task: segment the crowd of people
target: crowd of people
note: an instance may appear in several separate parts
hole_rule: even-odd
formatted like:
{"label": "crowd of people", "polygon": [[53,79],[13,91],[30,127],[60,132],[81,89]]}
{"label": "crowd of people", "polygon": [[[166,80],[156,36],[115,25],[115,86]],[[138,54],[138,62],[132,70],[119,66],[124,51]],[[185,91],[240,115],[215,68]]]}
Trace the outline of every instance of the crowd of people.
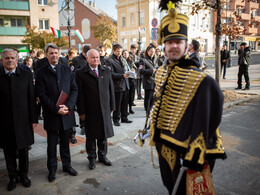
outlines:
{"label": "crowd of people", "polygon": [[[173,5],[160,3],[161,10],[165,10],[169,13],[162,20],[158,43],[164,44],[163,55],[161,50],[151,42],[143,52],[134,43],[128,51],[119,44],[114,44],[111,55],[107,55],[105,45],[101,45],[97,48],[92,48],[86,44],[79,55],[76,49],[70,48],[66,56],[61,56],[59,47],[52,43],[47,43],[43,51],[36,51],[32,50],[22,63],[18,63],[18,50],[11,48],[4,49],[1,54],[0,79],[0,102],[1,106],[0,117],[1,129],[0,146],[3,150],[10,181],[7,186],[8,191],[14,190],[19,180],[26,187],[31,187],[31,182],[28,176],[29,159],[28,150],[34,143],[34,137],[33,132],[39,120],[43,120],[43,125],[47,135],[47,157],[48,181],[52,182],[56,179],[57,161],[57,145],[59,144],[63,171],[73,176],[79,175],[77,171],[72,168],[69,143],[76,144],[77,140],[75,136],[77,123],[75,113],[79,115],[80,134],[86,135],[86,151],[89,162],[88,166],[91,170],[95,169],[97,160],[107,166],[111,166],[112,162],[107,158],[107,139],[114,136],[113,126],[119,126],[123,123],[133,123],[128,118],[130,114],[134,114],[135,99],[144,100],[144,109],[151,118],[149,126],[151,136],[150,144],[156,147],[158,153],[162,180],[169,193],[185,194],[186,188],[185,176],[181,177],[176,185],[181,167],[200,172],[207,168],[212,171],[217,158],[225,159],[226,155],[223,149],[219,129],[221,119],[223,102],[223,95],[215,80],[203,71],[203,63],[198,54],[200,46],[199,41],[193,40],[189,44],[187,35],[188,17],[182,14],[178,14]],[[250,89],[248,70],[250,50],[244,42],[239,49],[239,62],[238,89],[242,88],[241,81],[243,73],[246,80],[246,90]],[[230,57],[228,52],[224,46],[221,55],[221,67],[224,71],[223,78],[225,79],[227,61]],[[17,169],[17,157],[19,164],[19,169]],[[141,95],[144,89],[144,97]],[[173,25],[170,29],[169,25]]]}

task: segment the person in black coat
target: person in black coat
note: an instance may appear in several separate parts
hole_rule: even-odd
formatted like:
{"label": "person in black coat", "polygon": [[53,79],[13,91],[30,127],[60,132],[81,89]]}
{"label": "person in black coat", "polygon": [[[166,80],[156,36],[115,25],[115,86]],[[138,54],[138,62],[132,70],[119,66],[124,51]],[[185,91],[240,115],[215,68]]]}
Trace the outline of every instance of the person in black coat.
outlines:
{"label": "person in black coat", "polygon": [[[47,133],[47,166],[49,171],[48,180],[51,182],[55,180],[55,175],[57,167],[57,148],[56,148],[58,137],[60,138],[60,154],[64,172],[67,172],[71,175],[75,176],[77,173],[71,166],[71,161],[69,145],[69,139],[70,129],[75,125],[74,106],[76,102],[77,98],[77,86],[73,75],[68,64],[61,64],[59,60],[59,49],[54,43],[50,43],[45,46],[45,51],[49,64],[42,67],[37,71],[36,80],[36,93],[40,100],[42,104],[43,108],[44,128]],[[56,104],[62,91],[68,94],[68,99],[64,98],[65,100],[58,105]],[[66,63],[68,63],[66,59],[64,59]]]}
{"label": "person in black coat", "polygon": [[[71,69],[73,72],[74,73],[78,70],[83,67],[88,66],[87,60],[86,59],[86,55],[89,49],[90,51],[91,47],[89,45],[85,45],[83,48],[82,53],[78,56],[74,58],[73,59],[71,65]],[[85,129],[84,124],[85,122],[80,119],[79,118],[80,127],[81,129],[80,134],[83,135],[85,134]]]}
{"label": "person in black coat", "polygon": [[234,89],[237,89],[235,90],[242,89],[242,75],[244,75],[245,80],[246,84],[245,88],[242,90],[249,90],[250,88],[250,82],[248,70],[250,61],[250,57],[251,51],[250,47],[247,46],[247,43],[243,42],[243,44],[242,42],[238,51],[238,63],[239,67],[238,78],[238,82],[237,80],[238,87]]}
{"label": "person in black coat", "polygon": [[188,49],[189,55],[189,59],[190,59],[200,64],[200,65],[199,69],[201,66],[201,62],[198,52],[200,47],[200,43],[196,40],[193,39],[191,43],[189,44]]}
{"label": "person in black coat", "polygon": [[[130,114],[134,114],[134,112],[132,108],[133,105],[136,105],[134,104],[135,90],[135,78],[128,78],[129,82],[129,99],[128,97],[129,101],[128,103],[129,105],[129,112]],[[127,66],[128,64],[130,70],[134,72],[135,72],[136,68],[135,64],[134,63],[134,59],[133,61],[129,54],[127,50],[123,50],[122,53],[123,58],[124,58],[127,63]]]}
{"label": "person in black coat", "polygon": [[223,79],[227,79],[225,77],[226,73],[226,69],[228,62],[228,61],[230,57],[229,51],[227,50],[226,45],[224,45],[221,51],[221,73],[223,68],[224,68],[223,73]]}
{"label": "person in black coat", "polygon": [[110,166],[113,164],[106,158],[107,152],[107,138],[114,136],[113,128],[111,118],[111,114],[115,109],[115,103],[114,90],[112,78],[110,68],[99,65],[99,53],[94,49],[92,49],[87,52],[87,60],[89,65],[80,69],[76,73],[76,80],[79,90],[77,104],[78,112],[81,119],[86,121],[85,125],[86,133],[86,150],[88,155],[89,163],[89,168],[94,169],[97,155],[96,152],[96,141],[98,148],[98,160],[108,166]]}
{"label": "person in black coat", "polygon": [[[7,168],[10,181],[7,187],[8,191],[15,190],[16,184],[19,180],[18,175],[22,183],[26,187],[31,187],[31,182],[27,176],[28,172],[29,158],[28,151],[28,147],[34,143],[34,135],[33,131],[37,122],[35,91],[34,90],[32,73],[17,66],[18,60],[18,54],[16,50],[10,49],[4,49],[2,53],[2,58],[3,66],[0,67],[0,117],[1,130],[0,143],[0,148],[3,148]],[[16,156],[18,150],[19,168],[19,172],[17,169]]]}
{"label": "person in black coat", "polygon": [[74,58],[73,59],[71,65],[71,70],[74,72],[79,69],[83,67],[88,65],[87,62],[86,57],[87,51],[91,49],[92,48],[88,45],[85,45],[83,48],[82,53],[78,56]]}
{"label": "person in black coat", "polygon": [[120,122],[120,116],[121,118],[121,122],[124,123],[130,123],[133,121],[128,120],[127,116],[128,116],[127,110],[128,104],[128,97],[129,83],[128,79],[127,79],[129,75],[130,74],[125,72],[129,70],[128,67],[124,66],[123,61],[122,63],[123,57],[121,56],[122,50],[122,46],[116,43],[113,47],[113,53],[111,57],[107,59],[107,64],[111,69],[113,82],[114,82],[115,95],[116,103],[116,109],[113,113],[113,119],[114,125],[119,126],[120,126],[119,120]]}
{"label": "person in black coat", "polygon": [[100,60],[100,64],[102,65],[106,65],[107,56],[106,55],[106,46],[104,45],[100,45],[98,49],[99,50]]}
{"label": "person in black coat", "polygon": [[150,44],[147,48],[145,53],[145,57],[140,59],[139,68],[140,72],[143,76],[143,87],[145,91],[144,103],[144,107],[147,113],[150,110],[152,103],[153,94],[154,90],[154,78],[156,70],[154,62],[154,56],[156,47],[152,44]]}

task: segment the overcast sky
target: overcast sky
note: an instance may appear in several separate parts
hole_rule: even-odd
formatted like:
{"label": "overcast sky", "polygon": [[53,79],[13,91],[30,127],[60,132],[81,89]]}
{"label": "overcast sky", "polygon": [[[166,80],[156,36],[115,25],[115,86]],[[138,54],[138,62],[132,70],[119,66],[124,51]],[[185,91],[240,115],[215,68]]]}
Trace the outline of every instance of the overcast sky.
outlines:
{"label": "overcast sky", "polygon": [[[110,16],[114,19],[117,20],[117,9],[115,8],[116,2],[116,0],[92,0],[92,2],[95,2],[97,7],[101,9]],[[59,10],[60,10],[62,3],[65,0],[58,0]],[[86,0],[84,1],[88,2],[91,0]]]}

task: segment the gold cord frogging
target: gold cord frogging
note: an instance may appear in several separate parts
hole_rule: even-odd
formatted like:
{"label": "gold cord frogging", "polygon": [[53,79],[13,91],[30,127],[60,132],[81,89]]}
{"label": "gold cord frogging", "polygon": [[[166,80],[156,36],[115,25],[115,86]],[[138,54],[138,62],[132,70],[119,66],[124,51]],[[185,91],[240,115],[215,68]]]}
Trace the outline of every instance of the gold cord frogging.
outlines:
{"label": "gold cord frogging", "polygon": [[[164,92],[161,98],[157,100],[154,106],[152,116],[153,120],[157,120],[157,128],[164,130],[169,130],[173,135],[175,131],[184,114],[187,107],[194,96],[201,82],[207,74],[203,73],[204,72],[195,71],[192,69],[186,69],[176,66],[171,72],[164,90]],[[158,90],[163,82],[167,79],[163,79],[164,77],[160,75],[155,79],[156,87],[155,89]],[[155,91],[155,93],[160,93],[159,91]]]}

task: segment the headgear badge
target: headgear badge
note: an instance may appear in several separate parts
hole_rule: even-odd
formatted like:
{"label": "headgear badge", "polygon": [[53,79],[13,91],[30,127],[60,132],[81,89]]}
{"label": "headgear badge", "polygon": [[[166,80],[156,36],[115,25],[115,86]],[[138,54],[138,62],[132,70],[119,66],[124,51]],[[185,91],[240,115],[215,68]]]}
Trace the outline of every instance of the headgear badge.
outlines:
{"label": "headgear badge", "polygon": [[161,0],[159,7],[160,11],[165,10],[169,13],[161,20],[160,29],[159,27],[158,44],[160,44],[160,45],[166,41],[172,39],[188,39],[187,33],[188,31],[188,20],[189,20],[187,16],[183,14],[178,14],[177,10],[175,8],[180,1],[181,3],[181,0]]}

